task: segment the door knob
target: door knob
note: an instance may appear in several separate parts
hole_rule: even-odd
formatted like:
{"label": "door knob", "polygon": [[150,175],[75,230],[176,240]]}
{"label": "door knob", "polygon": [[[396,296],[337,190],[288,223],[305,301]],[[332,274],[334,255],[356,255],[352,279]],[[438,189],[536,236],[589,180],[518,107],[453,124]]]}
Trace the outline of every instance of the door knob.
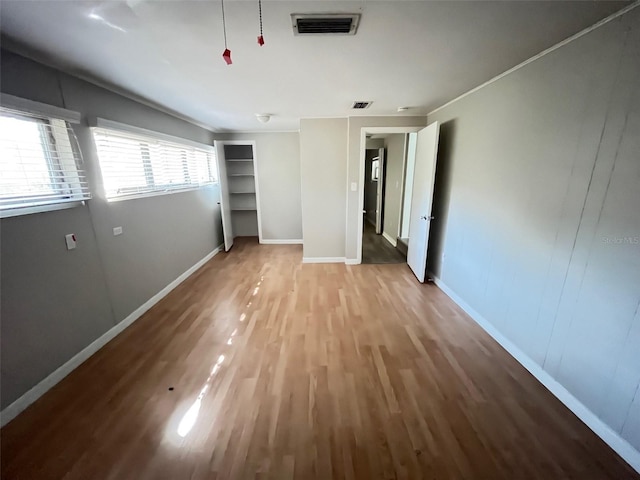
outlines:
{"label": "door knob", "polygon": [[432,220],[436,217],[432,216],[428,216],[424,215],[426,216],[421,216],[420,219],[425,220]]}

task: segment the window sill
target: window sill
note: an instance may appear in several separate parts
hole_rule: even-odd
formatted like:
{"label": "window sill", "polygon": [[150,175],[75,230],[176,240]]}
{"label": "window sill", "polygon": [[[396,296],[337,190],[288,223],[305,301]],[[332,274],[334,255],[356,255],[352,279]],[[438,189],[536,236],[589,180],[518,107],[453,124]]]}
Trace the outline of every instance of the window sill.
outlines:
{"label": "window sill", "polygon": [[75,201],[71,202],[68,202],[52,204],[27,207],[20,207],[3,210],[0,211],[0,218],[8,218],[39,213],[75,208],[79,206],[85,205],[85,201]]}
{"label": "window sill", "polygon": [[108,198],[107,199],[108,203],[120,202],[130,200],[152,197],[176,194],[199,190],[207,188],[214,186],[219,184],[217,182],[208,184],[194,187],[149,192],[131,194]]}

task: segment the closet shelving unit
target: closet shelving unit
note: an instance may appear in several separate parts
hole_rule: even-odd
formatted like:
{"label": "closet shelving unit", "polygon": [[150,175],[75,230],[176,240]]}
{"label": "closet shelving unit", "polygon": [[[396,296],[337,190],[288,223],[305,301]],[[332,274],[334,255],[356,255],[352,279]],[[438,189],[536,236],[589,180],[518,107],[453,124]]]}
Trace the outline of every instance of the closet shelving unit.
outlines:
{"label": "closet shelving unit", "polygon": [[231,242],[226,241],[229,235],[225,234],[225,244],[232,243],[232,238],[240,236],[258,236],[261,240],[261,228],[255,147],[255,142],[245,141],[219,141],[217,150],[221,169],[223,186],[222,190],[223,204],[223,208],[229,218],[223,218],[223,226],[226,222],[225,228],[232,231]]}

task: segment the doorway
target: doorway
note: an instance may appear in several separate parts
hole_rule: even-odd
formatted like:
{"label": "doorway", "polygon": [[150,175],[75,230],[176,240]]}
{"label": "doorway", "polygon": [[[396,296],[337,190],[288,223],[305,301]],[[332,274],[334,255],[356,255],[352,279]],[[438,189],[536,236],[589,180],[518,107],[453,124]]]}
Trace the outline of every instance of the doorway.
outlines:
{"label": "doorway", "polygon": [[406,133],[390,133],[369,135],[366,141],[364,182],[364,193],[362,257],[362,263],[370,264],[401,263],[406,262],[406,255],[396,247],[400,233],[401,215],[404,186],[404,176],[406,160]]}
{"label": "doorway", "polygon": [[[425,282],[430,225],[432,220],[433,197],[439,130],[439,124],[435,122],[423,128],[362,127],[361,131],[360,180],[359,192],[361,212],[358,235],[358,263],[397,263],[406,262],[420,282]],[[371,252],[375,253],[375,247],[381,247],[391,254],[389,247],[393,247],[395,255],[388,259],[371,258]],[[403,134],[398,136],[401,153],[391,154],[392,134]],[[372,198],[374,190],[377,194],[375,202],[378,208],[375,212],[376,222],[371,226],[373,216],[370,210],[374,202]],[[371,142],[382,139],[384,146],[376,145],[380,153],[366,152],[374,149]],[[375,237],[370,228],[374,226],[379,228],[373,230]],[[394,155],[399,158],[394,165]],[[381,241],[386,240],[389,245]]]}

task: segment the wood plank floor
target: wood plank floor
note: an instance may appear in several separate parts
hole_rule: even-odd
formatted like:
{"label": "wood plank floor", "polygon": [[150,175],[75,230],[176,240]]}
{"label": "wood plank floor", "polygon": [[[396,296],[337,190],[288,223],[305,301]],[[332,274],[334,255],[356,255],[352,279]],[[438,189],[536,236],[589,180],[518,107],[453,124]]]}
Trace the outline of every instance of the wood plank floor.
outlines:
{"label": "wood plank floor", "polygon": [[418,285],[406,265],[302,265],[300,246],[258,246],[254,241],[241,241],[227,255],[221,253],[1,431],[2,479],[367,479],[640,479],[625,463],[433,285]]}

